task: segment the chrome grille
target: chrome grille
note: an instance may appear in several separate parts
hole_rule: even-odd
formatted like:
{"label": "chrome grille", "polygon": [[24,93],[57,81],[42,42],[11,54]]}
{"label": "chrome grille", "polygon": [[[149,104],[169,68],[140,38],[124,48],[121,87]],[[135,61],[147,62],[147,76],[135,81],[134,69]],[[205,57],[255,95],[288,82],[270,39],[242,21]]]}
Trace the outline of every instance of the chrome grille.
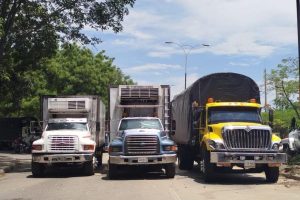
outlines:
{"label": "chrome grille", "polygon": [[125,142],[125,150],[126,154],[133,155],[145,155],[158,154],[159,152],[159,141],[157,136],[150,136],[144,135],[140,136],[135,135],[133,136],[127,136]]}
{"label": "chrome grille", "polygon": [[78,146],[78,138],[75,136],[49,136],[48,139],[49,139],[49,143],[48,150],[51,151],[57,152],[61,151],[66,152],[73,152],[77,150]]}
{"label": "chrome grille", "polygon": [[254,129],[250,130],[240,129],[228,129],[223,132],[223,137],[225,146],[229,149],[267,149],[270,147],[271,143],[271,135],[269,130]]}

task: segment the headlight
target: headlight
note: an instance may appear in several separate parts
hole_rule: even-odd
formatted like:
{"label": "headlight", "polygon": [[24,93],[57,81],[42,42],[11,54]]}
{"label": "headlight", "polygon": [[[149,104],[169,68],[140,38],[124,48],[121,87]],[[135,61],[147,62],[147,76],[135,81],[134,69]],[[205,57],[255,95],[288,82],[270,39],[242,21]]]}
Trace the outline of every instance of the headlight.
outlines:
{"label": "headlight", "polygon": [[279,143],[274,143],[272,146],[272,150],[274,150],[279,151],[281,147],[281,144]]}
{"label": "headlight", "polygon": [[220,141],[208,140],[208,143],[209,147],[215,150],[225,149],[225,147],[223,143],[223,142]]}
{"label": "headlight", "polygon": [[177,151],[177,146],[175,145],[165,145],[167,146],[163,146],[163,151]]}
{"label": "headlight", "polygon": [[112,152],[122,152],[122,147],[120,146],[110,146],[109,149],[109,153]]}

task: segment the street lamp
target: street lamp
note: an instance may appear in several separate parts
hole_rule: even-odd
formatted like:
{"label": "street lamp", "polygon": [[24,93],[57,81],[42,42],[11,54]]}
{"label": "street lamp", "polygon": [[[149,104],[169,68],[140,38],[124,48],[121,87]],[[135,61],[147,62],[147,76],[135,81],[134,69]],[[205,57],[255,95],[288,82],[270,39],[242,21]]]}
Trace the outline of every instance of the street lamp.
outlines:
{"label": "street lamp", "polygon": [[166,41],[165,44],[174,44],[181,48],[183,50],[185,57],[185,68],[184,66],[185,72],[185,85],[184,89],[186,89],[187,71],[187,64],[188,56],[192,50],[200,46],[207,47],[211,46],[208,44],[194,45],[182,44],[170,41]]}

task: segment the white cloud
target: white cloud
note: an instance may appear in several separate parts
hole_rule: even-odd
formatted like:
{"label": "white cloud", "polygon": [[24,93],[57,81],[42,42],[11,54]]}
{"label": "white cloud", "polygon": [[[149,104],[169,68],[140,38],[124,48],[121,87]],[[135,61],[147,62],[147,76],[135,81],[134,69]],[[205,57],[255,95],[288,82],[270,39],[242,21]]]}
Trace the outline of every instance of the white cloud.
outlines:
{"label": "white cloud", "polygon": [[174,70],[181,69],[182,67],[178,65],[172,65],[160,63],[149,63],[147,64],[141,65],[128,68],[124,68],[123,71],[128,74],[133,74],[146,73],[152,73],[156,75],[160,75],[164,73],[161,72],[168,72],[168,70]]}
{"label": "white cloud", "polygon": [[230,62],[229,65],[234,66],[236,66],[247,67],[251,65],[248,63],[244,63],[238,62],[240,63],[236,62]]}
{"label": "white cloud", "polygon": [[[154,8],[161,6],[162,2],[153,2],[151,6],[141,9],[131,9],[129,16],[125,17],[124,27],[124,31],[121,35],[128,37],[132,40],[131,47],[145,49],[149,51],[148,55],[152,57],[166,57],[176,52],[169,49],[162,49],[164,41],[178,41],[184,43],[189,40],[194,44],[211,43],[212,47],[208,49],[200,49],[192,52],[195,53],[201,53],[204,51],[209,51],[219,55],[244,55],[264,57],[269,55],[279,48],[289,45],[295,45],[297,42],[296,17],[295,1],[271,0],[253,0],[249,1],[241,0],[167,0],[167,4],[171,8],[182,9],[182,13],[175,15],[178,10],[171,14]],[[121,41],[114,43],[119,45],[123,43]],[[174,49],[179,48],[174,45]]]}

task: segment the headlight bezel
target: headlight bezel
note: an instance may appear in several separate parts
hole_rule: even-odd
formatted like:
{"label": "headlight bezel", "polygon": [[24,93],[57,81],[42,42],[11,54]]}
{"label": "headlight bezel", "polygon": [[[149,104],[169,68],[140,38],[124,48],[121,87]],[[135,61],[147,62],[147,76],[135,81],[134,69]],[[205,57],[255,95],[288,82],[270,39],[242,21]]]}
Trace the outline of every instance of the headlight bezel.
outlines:
{"label": "headlight bezel", "polygon": [[223,140],[213,140],[211,139],[207,141],[209,147],[214,150],[224,150],[226,149],[224,144]]}
{"label": "headlight bezel", "polygon": [[123,151],[123,147],[121,146],[109,146],[109,153],[122,153]]}

